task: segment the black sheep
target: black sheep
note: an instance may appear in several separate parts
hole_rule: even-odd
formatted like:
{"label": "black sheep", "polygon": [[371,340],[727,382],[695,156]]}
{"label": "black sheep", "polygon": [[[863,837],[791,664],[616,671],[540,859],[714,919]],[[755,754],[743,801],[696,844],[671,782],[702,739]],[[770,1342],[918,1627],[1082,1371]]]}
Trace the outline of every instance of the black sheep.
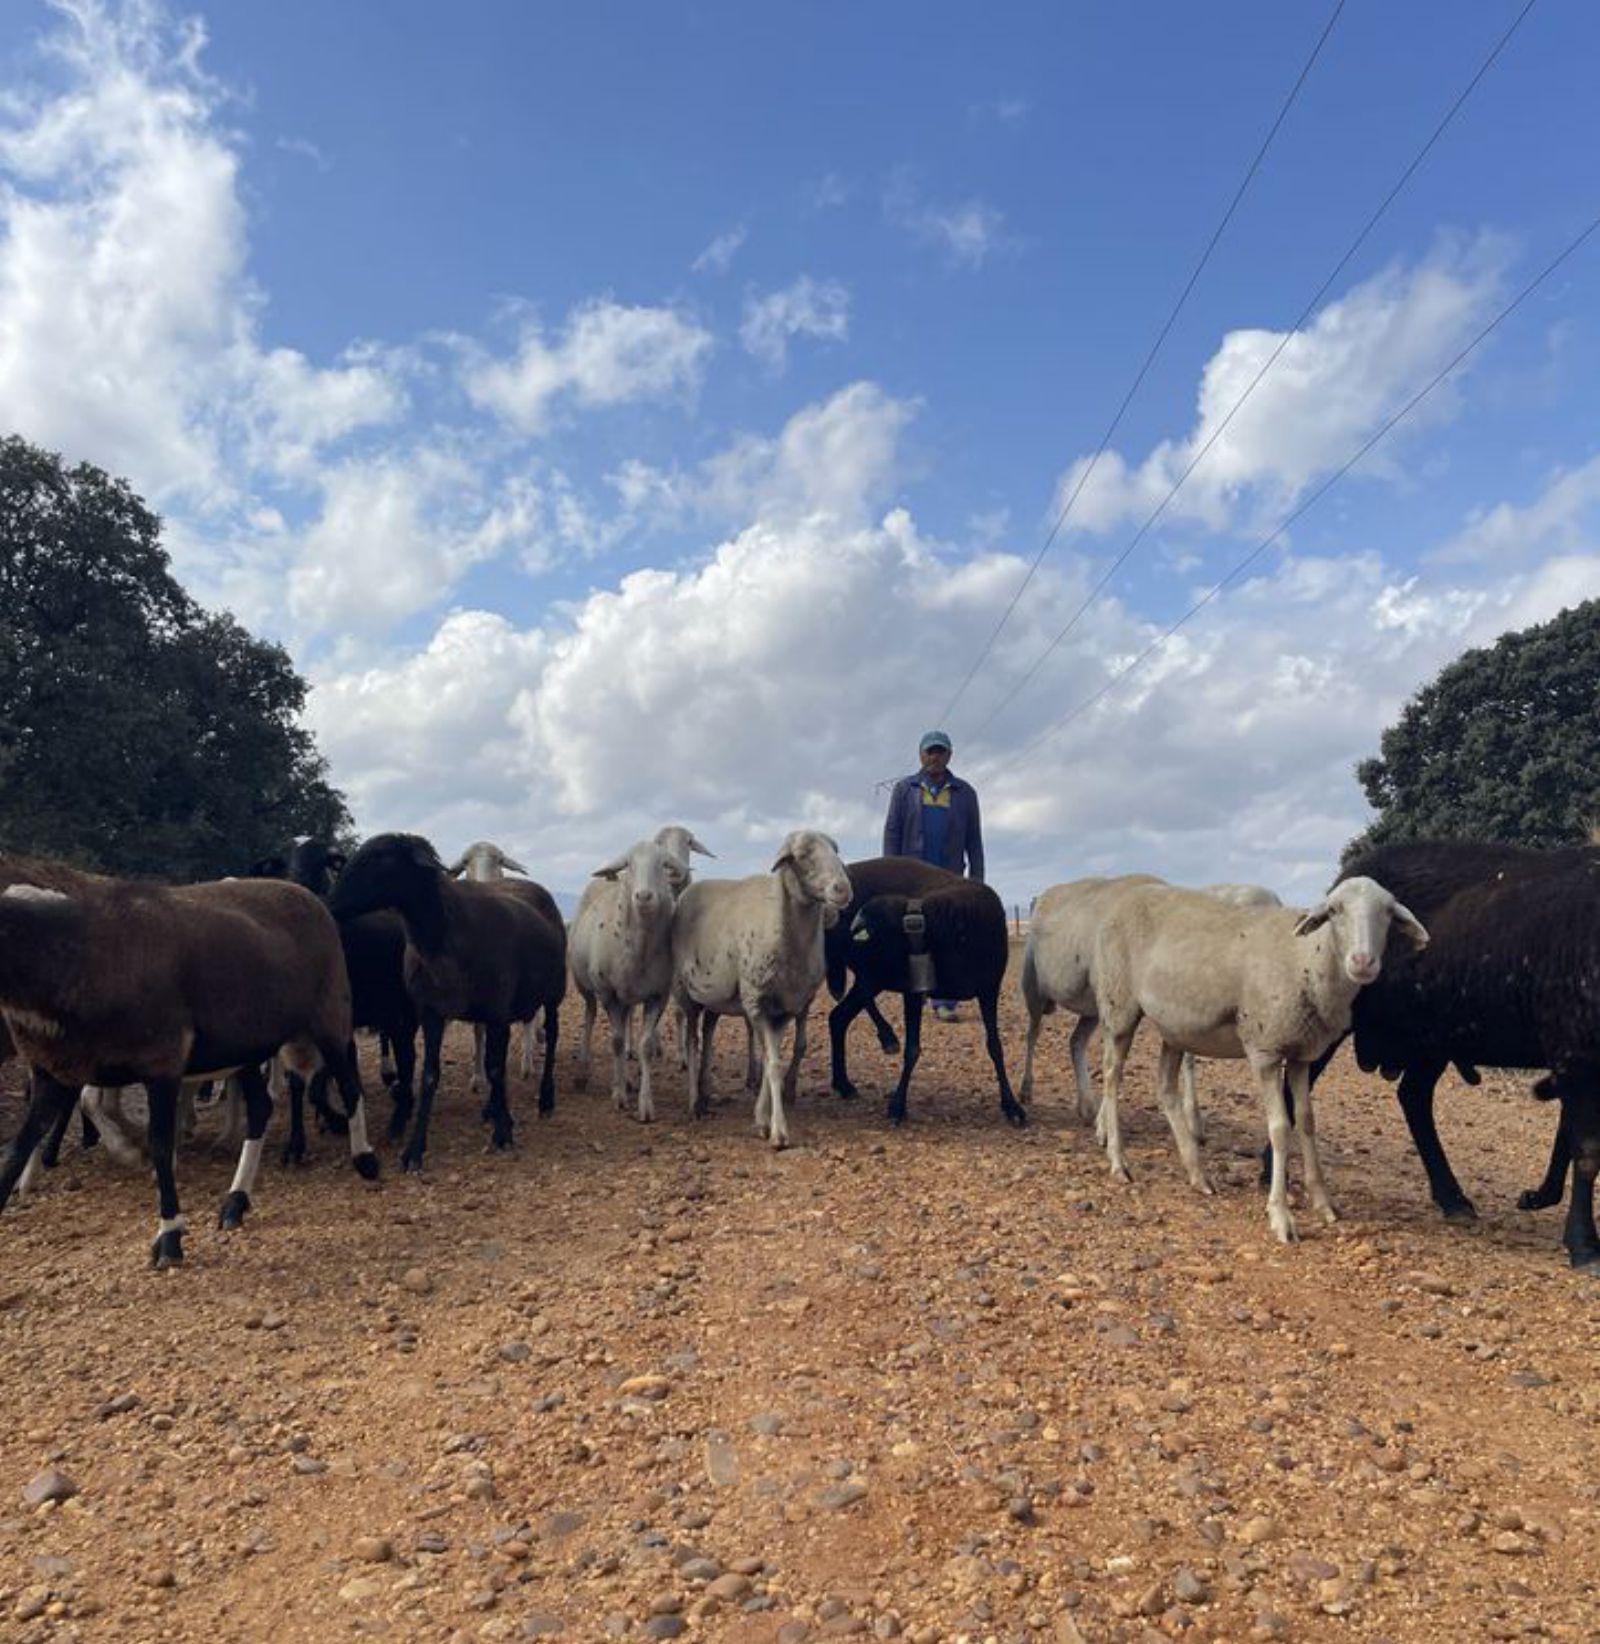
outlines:
{"label": "black sheep", "polygon": [[[393,1100],[388,1135],[396,1142],[404,1135],[413,1108],[418,1014],[404,982],[405,926],[398,913],[384,910],[339,922],[339,933],[351,986],[353,1025],[379,1033],[386,1060],[393,1055],[394,1077],[385,1077]],[[346,863],[345,853],[320,838],[298,837],[286,851],[253,864],[249,876],[286,879],[301,885],[326,901]],[[290,1073],[290,1132],[283,1150],[284,1163],[302,1163],[306,1154],[303,1081]],[[343,1134],[344,1120],[326,1099],[326,1074],[317,1074],[310,1081],[309,1099],[325,1128]]]}
{"label": "black sheep", "polygon": [[[902,992],[906,1029],[901,1075],[887,1108],[894,1124],[904,1123],[910,1078],[919,1057],[923,1005],[928,991],[943,999],[976,999],[984,1023],[987,1049],[996,1072],[1002,1112],[1013,1125],[1026,1123],[1026,1108],[1015,1098],[1006,1073],[998,1025],[998,996],[1010,954],[1005,911],[996,893],[985,885],[946,874],[949,881],[916,899],[903,894],[883,894],[868,898],[847,925],[855,983],[829,1018],[836,1088],[850,1088],[843,1067],[843,1044],[849,1023],[877,993],[889,988]],[[913,960],[919,946],[931,961],[932,978],[917,978]],[[922,918],[922,934],[913,934],[917,912]]]}
{"label": "black sheep", "polygon": [[1592,1197],[1600,1156],[1600,849],[1590,847],[1544,850],[1472,841],[1433,841],[1378,847],[1352,862],[1341,877],[1366,874],[1404,901],[1427,926],[1431,940],[1423,952],[1392,950],[1380,978],[1356,996],[1352,1024],[1358,1064],[1399,1082],[1398,1095],[1437,1204],[1450,1219],[1470,1219],[1476,1213],[1450,1168],[1433,1120],[1434,1085],[1451,1062],[1473,1083],[1479,1067],[1550,1069],[1534,1091],[1563,1105],[1556,1147],[1545,1183],[1519,1201],[1527,1208],[1558,1202],[1569,1147],[1574,1158],[1573,1195],[1563,1238],[1574,1266],[1600,1266]]}
{"label": "black sheep", "polygon": [[[835,1001],[844,998],[850,970],[855,967],[856,954],[851,935],[851,923],[864,904],[877,895],[898,893],[918,897],[932,890],[962,882],[962,875],[911,857],[897,856],[864,859],[846,865],[852,889],[852,900],[825,933],[826,982]],[[830,1036],[832,1043],[832,1089],[836,1095],[850,1100],[858,1093],[849,1079],[844,1053],[844,1033],[857,1014],[865,1012],[876,1029],[882,1050],[890,1055],[900,1052],[900,1042],[871,995],[858,998],[836,1032],[830,1014]]]}

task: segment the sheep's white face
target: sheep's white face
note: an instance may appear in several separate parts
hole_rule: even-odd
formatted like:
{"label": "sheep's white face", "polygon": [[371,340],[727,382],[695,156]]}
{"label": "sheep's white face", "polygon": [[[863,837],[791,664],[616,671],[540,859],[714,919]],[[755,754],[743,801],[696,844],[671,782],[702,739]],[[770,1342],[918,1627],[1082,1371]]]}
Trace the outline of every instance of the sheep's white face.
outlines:
{"label": "sheep's white face", "polygon": [[1332,929],[1336,951],[1347,979],[1358,986],[1368,986],[1381,973],[1383,952],[1392,926],[1397,927],[1417,950],[1427,946],[1427,933],[1415,916],[1373,879],[1357,876],[1339,883],[1317,907],[1309,911],[1296,926],[1296,934],[1304,935],[1326,923]]}
{"label": "sheep's white face", "polygon": [[671,852],[655,842],[640,841],[623,855],[596,871],[595,876],[619,882],[632,907],[641,915],[648,916],[672,908],[677,894],[674,869],[681,866]]}
{"label": "sheep's white face", "polygon": [[788,835],[774,867],[790,865],[808,897],[828,908],[841,911],[849,904],[852,894],[850,882],[834,841],[826,835],[813,830],[798,830]]}

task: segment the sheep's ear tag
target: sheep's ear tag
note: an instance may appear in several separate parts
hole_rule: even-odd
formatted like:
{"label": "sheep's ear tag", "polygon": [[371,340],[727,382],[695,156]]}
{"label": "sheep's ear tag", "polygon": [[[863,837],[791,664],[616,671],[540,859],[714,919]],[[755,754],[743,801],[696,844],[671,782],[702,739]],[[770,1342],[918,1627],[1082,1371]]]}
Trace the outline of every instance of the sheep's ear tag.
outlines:
{"label": "sheep's ear tag", "polygon": [[871,939],[871,934],[869,930],[863,927],[856,929],[853,933],[852,940],[858,944],[863,944],[868,943]]}

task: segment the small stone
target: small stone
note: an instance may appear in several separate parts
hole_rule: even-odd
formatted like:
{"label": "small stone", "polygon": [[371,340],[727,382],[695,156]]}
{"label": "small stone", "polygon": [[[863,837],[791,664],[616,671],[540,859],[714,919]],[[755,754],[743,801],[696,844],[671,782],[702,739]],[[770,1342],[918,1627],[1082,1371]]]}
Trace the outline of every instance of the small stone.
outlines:
{"label": "small stone", "polygon": [[1179,1601],[1188,1604],[1204,1603],[1209,1595],[1209,1590],[1205,1582],[1190,1568],[1184,1567],[1178,1570],[1173,1579],[1172,1587],[1174,1595]]}
{"label": "small stone", "polygon": [[433,1279],[428,1269],[418,1266],[406,1270],[402,1277],[401,1282],[404,1288],[412,1293],[420,1295],[429,1293],[433,1288]]}
{"label": "small stone", "polygon": [[1495,1552],[1505,1555],[1520,1555],[1529,1553],[1535,1550],[1536,1542],[1514,1531],[1502,1531],[1493,1537],[1490,1544]]}
{"label": "small stone", "polygon": [[683,1601],[680,1595],[674,1592],[664,1592],[654,1597],[650,1602],[648,1607],[651,1615],[676,1615],[682,1611]]}
{"label": "small stone", "polygon": [[765,1568],[765,1561],[758,1557],[745,1557],[730,1561],[729,1570],[741,1575],[753,1577],[761,1573]]}
{"label": "small stone", "polygon": [[363,1536],[356,1539],[352,1547],[353,1556],[359,1560],[372,1563],[386,1563],[394,1557],[394,1548],[392,1543],[387,1537],[373,1536]]}
{"label": "small stone", "polygon": [[1338,1616],[1346,1614],[1353,1608],[1357,1589],[1355,1583],[1344,1576],[1322,1581],[1318,1588],[1318,1598],[1321,1609],[1328,1614]]}
{"label": "small stone", "polygon": [[78,1487],[72,1479],[58,1468],[50,1467],[38,1474],[23,1487],[22,1498],[27,1505],[36,1507],[48,1502],[61,1502],[71,1498],[79,1493]]}
{"label": "small stone", "polygon": [[286,1315],[280,1312],[267,1312],[261,1317],[260,1328],[266,1331],[275,1331],[283,1328],[288,1321]]}
{"label": "small stone", "polygon": [[50,1601],[48,1588],[32,1588],[20,1595],[13,1611],[14,1618],[20,1621],[29,1621],[44,1615]]}
{"label": "small stone", "polygon": [[141,1574],[143,1584],[155,1589],[170,1589],[177,1585],[175,1573],[170,1565],[159,1564],[147,1567]]}
{"label": "small stone", "polygon": [[765,1412],[752,1417],[749,1423],[751,1430],[760,1436],[773,1437],[781,1433],[783,1426],[783,1417],[775,1412]]}
{"label": "small stone", "polygon": [[292,1462],[293,1470],[298,1474],[305,1476],[315,1476],[326,1472],[328,1464],[324,1461],[307,1455],[294,1455]]}
{"label": "small stone", "polygon": [[1439,1275],[1424,1271],[1413,1271],[1405,1275],[1405,1280],[1424,1293],[1442,1297],[1454,1295],[1454,1287],[1450,1281]]}
{"label": "small stone", "polygon": [[352,1604],[364,1603],[382,1595],[386,1589],[386,1583],[380,1578],[368,1576],[356,1578],[347,1583],[339,1589],[338,1596],[341,1602]]}
{"label": "small stone", "polygon": [[495,1499],[495,1486],[491,1475],[476,1474],[467,1482],[464,1493],[468,1500],[486,1502]]}
{"label": "small stone", "polygon": [[730,1603],[738,1602],[747,1596],[752,1590],[752,1583],[746,1576],[731,1572],[722,1575],[711,1581],[707,1588],[708,1594],[720,1600]]}
{"label": "small stone", "polygon": [[1149,1587],[1140,1595],[1136,1607],[1138,1614],[1148,1617],[1159,1616],[1166,1607],[1166,1599],[1163,1585],[1158,1582]]}
{"label": "small stone", "polygon": [[442,1555],[448,1550],[448,1540],[441,1532],[425,1532],[417,1537],[415,1549],[419,1554]]}
{"label": "small stone", "polygon": [[573,1511],[557,1511],[548,1517],[544,1525],[544,1534],[551,1539],[561,1539],[576,1533],[587,1521],[585,1513]]}
{"label": "small stone", "polygon": [[97,1414],[103,1419],[120,1414],[127,1413],[137,1408],[140,1403],[138,1396],[130,1393],[115,1397],[98,1407]]}
{"label": "small stone", "polygon": [[776,1636],[775,1644],[805,1644],[811,1633],[810,1624],[803,1620],[793,1619],[781,1625]]}
{"label": "small stone", "polygon": [[499,1350],[499,1358],[505,1362],[514,1363],[521,1363],[527,1361],[531,1356],[532,1350],[528,1343],[518,1341],[514,1341],[502,1345]]}
{"label": "small stone", "polygon": [[1336,1578],[1340,1573],[1339,1566],[1308,1554],[1294,1554],[1287,1562],[1287,1569],[1294,1580],[1306,1586]]}
{"label": "small stone", "polygon": [[668,1378],[659,1374],[650,1373],[631,1377],[621,1383],[617,1390],[620,1397],[642,1399],[654,1401],[664,1399],[670,1391],[671,1384]]}
{"label": "small stone", "polygon": [[552,1637],[565,1633],[565,1624],[563,1619],[555,1615],[547,1613],[535,1613],[525,1617],[522,1626],[522,1637],[529,1638]]}
{"label": "small stone", "polygon": [[687,1630],[689,1624],[679,1615],[657,1615],[647,1621],[643,1630],[645,1637],[652,1639],[670,1639],[682,1636]]}
{"label": "small stone", "polygon": [[818,1505],[825,1510],[836,1511],[845,1509],[864,1498],[868,1492],[867,1484],[859,1480],[849,1480],[822,1491],[817,1499]]}
{"label": "small stone", "polygon": [[1239,1539],[1245,1546],[1256,1546],[1277,1538],[1280,1532],[1277,1522],[1269,1517],[1257,1516],[1249,1519],[1243,1524],[1239,1532]]}

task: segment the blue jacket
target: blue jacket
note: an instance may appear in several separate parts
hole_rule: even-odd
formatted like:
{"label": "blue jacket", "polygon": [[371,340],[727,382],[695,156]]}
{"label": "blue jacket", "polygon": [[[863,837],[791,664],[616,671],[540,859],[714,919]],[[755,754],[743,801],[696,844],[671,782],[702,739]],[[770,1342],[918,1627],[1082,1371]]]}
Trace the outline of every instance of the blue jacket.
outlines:
{"label": "blue jacket", "polygon": [[[947,779],[951,797],[949,824],[943,860],[938,865],[958,873],[967,872],[974,880],[984,880],[984,856],[979,805],[975,789],[951,774]],[[921,857],[924,853],[920,773],[899,780],[892,791],[884,830],[883,855]]]}

